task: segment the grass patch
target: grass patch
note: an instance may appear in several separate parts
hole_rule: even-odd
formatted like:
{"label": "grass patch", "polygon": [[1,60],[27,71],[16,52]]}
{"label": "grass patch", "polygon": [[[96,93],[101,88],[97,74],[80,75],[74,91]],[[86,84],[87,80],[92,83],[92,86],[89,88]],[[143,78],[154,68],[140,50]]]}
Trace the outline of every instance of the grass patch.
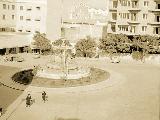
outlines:
{"label": "grass patch", "polygon": [[95,84],[97,83],[108,79],[110,75],[109,73],[103,70],[95,68],[91,68],[91,74],[87,77],[86,77],[79,79],[66,80],[62,79],[53,79],[43,78],[37,77],[33,79],[31,84],[35,86],[44,87],[58,88],[69,87],[83,86],[86,85]]}

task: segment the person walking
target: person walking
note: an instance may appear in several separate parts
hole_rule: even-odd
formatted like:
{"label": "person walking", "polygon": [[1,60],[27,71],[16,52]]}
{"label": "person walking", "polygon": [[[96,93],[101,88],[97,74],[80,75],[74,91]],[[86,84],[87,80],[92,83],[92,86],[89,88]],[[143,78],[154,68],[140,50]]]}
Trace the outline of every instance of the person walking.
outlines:
{"label": "person walking", "polygon": [[0,110],[0,118],[2,116],[2,112],[3,112],[1,107]]}
{"label": "person walking", "polygon": [[31,106],[31,99],[32,99],[30,94],[28,94],[26,98],[26,107],[30,106],[29,107]]}
{"label": "person walking", "polygon": [[43,91],[42,94],[42,100],[45,102],[47,99],[47,95],[45,91]]}

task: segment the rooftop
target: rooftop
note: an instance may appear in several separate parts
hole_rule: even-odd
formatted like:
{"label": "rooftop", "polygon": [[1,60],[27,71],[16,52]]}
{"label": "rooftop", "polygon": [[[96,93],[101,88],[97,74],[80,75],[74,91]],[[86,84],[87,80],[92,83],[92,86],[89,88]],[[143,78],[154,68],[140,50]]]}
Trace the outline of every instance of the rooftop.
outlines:
{"label": "rooftop", "polygon": [[33,35],[28,33],[14,33],[4,32],[0,32],[0,49],[6,48],[21,47],[30,45],[30,44],[32,40]]}

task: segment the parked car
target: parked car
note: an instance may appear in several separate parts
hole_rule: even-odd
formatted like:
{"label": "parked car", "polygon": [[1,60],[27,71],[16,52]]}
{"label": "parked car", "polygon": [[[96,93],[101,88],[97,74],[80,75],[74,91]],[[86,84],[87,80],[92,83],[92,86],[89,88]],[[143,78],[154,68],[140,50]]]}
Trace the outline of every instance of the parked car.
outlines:
{"label": "parked car", "polygon": [[18,62],[23,62],[24,60],[24,58],[18,57],[17,57],[15,61]]}
{"label": "parked car", "polygon": [[111,63],[120,63],[120,59],[116,56],[115,56],[111,59]]}
{"label": "parked car", "polygon": [[35,53],[33,57],[35,59],[36,59],[40,58],[40,54],[36,53]]}

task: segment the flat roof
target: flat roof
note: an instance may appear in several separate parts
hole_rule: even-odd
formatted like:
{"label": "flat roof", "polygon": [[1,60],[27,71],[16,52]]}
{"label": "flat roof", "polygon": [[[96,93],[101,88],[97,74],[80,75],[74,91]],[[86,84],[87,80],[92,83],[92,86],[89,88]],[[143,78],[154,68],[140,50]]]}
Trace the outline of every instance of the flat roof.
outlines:
{"label": "flat roof", "polygon": [[4,32],[0,32],[0,49],[9,48],[20,47],[29,46],[31,43],[33,36],[32,34],[24,33],[14,33]]}

